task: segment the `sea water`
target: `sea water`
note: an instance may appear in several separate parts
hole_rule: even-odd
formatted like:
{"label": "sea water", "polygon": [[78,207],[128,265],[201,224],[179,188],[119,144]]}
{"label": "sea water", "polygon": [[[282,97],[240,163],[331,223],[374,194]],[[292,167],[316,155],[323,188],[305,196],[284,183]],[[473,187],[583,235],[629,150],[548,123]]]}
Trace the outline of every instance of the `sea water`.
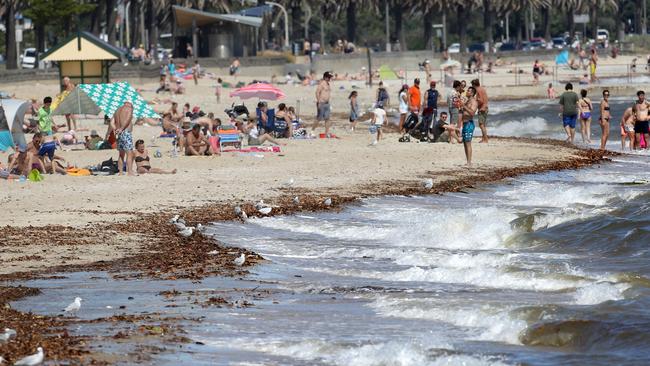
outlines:
{"label": "sea water", "polygon": [[[650,179],[650,160],[645,156],[615,156],[611,161],[584,169],[522,176],[464,192],[420,197],[391,196],[366,199],[339,212],[310,213],[212,224],[207,233],[230,247],[244,247],[262,254],[269,261],[251,269],[252,275],[239,279],[209,278],[198,284],[187,281],[114,281],[106,274],[77,273],[60,280],[31,281],[26,284],[43,288],[43,295],[15,302],[16,307],[41,313],[55,313],[76,295],[86,299],[79,317],[91,318],[119,313],[157,312],[170,316],[198,317],[201,321],[184,323],[185,335],[200,343],[153,356],[157,365],[195,364],[278,365],[647,365],[650,358],[650,184],[637,184]],[[490,128],[497,134],[532,136],[562,137],[555,104],[494,103]],[[168,290],[216,292],[231,299],[246,298],[248,292],[263,291],[267,294],[251,300],[253,307],[206,308],[194,305],[190,297],[177,300],[173,308],[158,292]],[[91,324],[76,329],[75,334],[91,334],[102,331]],[[125,344],[104,346],[103,351],[129,352]],[[625,102],[611,103],[615,119],[621,115]],[[127,304],[126,310],[116,310],[120,304]]]}

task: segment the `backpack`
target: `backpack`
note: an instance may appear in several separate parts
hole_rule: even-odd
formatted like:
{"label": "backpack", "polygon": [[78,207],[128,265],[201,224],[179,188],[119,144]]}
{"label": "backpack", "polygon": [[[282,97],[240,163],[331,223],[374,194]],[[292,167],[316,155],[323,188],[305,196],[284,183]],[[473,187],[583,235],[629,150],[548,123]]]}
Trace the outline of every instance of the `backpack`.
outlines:
{"label": "backpack", "polygon": [[111,156],[111,158],[107,160],[102,162],[99,167],[99,171],[106,172],[110,174],[116,174],[119,172],[118,165],[117,161],[114,161]]}

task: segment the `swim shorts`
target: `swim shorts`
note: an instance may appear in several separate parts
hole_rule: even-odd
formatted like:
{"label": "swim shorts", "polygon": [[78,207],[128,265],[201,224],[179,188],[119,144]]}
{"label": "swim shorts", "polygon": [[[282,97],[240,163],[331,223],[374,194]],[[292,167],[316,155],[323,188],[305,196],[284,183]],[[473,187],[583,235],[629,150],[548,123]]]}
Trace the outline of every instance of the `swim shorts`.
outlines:
{"label": "swim shorts", "polygon": [[646,134],[650,133],[650,130],[649,121],[639,121],[641,122],[636,122],[634,129],[634,132],[640,134]]}
{"label": "swim shorts", "polygon": [[568,126],[573,129],[575,129],[576,125],[577,116],[575,115],[563,115],[563,125],[564,127]]}
{"label": "swim shorts", "polygon": [[317,120],[320,121],[329,120],[330,116],[331,109],[329,103],[318,103],[317,109]]}
{"label": "swim shorts", "polygon": [[487,118],[488,112],[487,110],[483,111],[479,111],[478,114],[478,120],[479,126],[485,126],[487,122]]}
{"label": "swim shorts", "polygon": [[132,151],[133,149],[133,144],[132,133],[129,131],[122,131],[118,137],[117,142],[118,150],[123,151]]}
{"label": "swim shorts", "polygon": [[462,132],[462,141],[465,142],[471,142],[473,137],[473,134],[475,129],[475,125],[472,119],[463,123]]}
{"label": "swim shorts", "polygon": [[46,156],[46,154],[51,161],[54,157],[54,153],[56,149],[56,143],[53,141],[43,143],[39,149],[38,155],[41,156]]}

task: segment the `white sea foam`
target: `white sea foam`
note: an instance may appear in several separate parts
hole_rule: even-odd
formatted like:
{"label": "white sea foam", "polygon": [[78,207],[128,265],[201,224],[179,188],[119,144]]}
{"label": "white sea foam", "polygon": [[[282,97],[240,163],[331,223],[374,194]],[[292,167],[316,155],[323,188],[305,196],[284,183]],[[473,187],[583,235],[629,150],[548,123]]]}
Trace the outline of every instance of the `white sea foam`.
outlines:
{"label": "white sea foam", "polygon": [[574,303],[580,305],[593,305],[608,301],[624,300],[624,291],[631,287],[630,285],[625,283],[618,283],[598,282],[578,289],[574,296]]}
{"label": "white sea foam", "polygon": [[493,134],[497,136],[538,136],[545,132],[550,130],[553,127],[543,117],[528,117],[521,120],[517,120],[501,122],[490,128],[490,134]]}

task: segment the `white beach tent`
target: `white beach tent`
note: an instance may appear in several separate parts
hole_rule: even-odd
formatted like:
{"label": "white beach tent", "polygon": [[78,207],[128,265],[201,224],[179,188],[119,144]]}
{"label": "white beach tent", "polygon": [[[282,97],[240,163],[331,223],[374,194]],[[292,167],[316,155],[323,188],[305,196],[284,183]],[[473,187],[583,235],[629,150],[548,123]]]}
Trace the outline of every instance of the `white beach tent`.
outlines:
{"label": "white beach tent", "polygon": [[27,101],[14,99],[0,99],[0,151],[7,151],[10,147],[14,147],[19,144],[26,144],[26,140],[23,128],[24,117],[31,104]]}

